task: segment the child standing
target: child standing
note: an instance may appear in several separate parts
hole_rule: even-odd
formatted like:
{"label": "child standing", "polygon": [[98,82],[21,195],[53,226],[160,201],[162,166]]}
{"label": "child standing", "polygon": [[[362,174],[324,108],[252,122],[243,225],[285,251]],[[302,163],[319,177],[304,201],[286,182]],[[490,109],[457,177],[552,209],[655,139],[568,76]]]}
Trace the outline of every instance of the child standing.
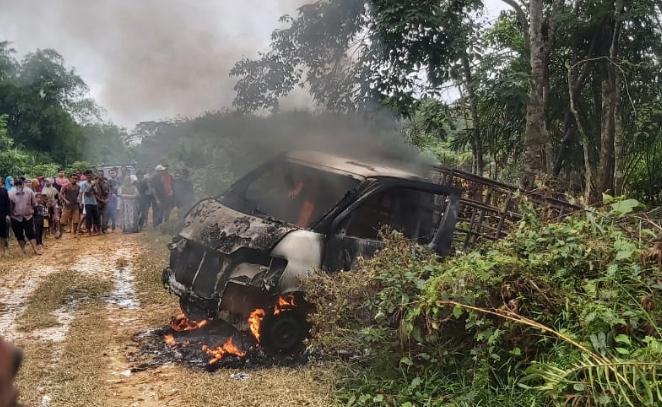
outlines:
{"label": "child standing", "polygon": [[48,212],[47,201],[47,197],[43,194],[37,194],[37,204],[35,207],[33,219],[34,220],[35,236],[37,247],[41,250],[43,247],[43,239],[45,222],[47,222]]}

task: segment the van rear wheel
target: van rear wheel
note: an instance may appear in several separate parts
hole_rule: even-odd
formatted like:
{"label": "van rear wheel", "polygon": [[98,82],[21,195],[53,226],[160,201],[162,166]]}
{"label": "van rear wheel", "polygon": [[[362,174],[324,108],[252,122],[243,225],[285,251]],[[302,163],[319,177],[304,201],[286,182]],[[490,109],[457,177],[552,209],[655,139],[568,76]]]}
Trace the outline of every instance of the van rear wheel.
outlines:
{"label": "van rear wheel", "polygon": [[304,340],[309,334],[310,326],[306,319],[305,313],[296,311],[286,311],[276,315],[271,315],[265,318],[261,326],[260,335],[262,339],[261,343],[264,349],[273,353],[293,353],[301,349]]}

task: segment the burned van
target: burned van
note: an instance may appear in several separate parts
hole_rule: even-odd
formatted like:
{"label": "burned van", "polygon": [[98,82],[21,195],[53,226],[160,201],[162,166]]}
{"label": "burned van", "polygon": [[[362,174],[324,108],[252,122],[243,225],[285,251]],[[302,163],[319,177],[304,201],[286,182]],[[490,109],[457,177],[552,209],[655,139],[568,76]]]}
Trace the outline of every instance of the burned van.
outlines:
{"label": "burned van", "polygon": [[334,271],[350,269],[359,257],[371,257],[381,246],[378,233],[385,226],[399,231],[416,242],[426,245],[443,255],[449,252],[460,199],[460,190],[429,181],[413,172],[386,165],[361,161],[318,152],[303,151],[285,154],[259,167],[239,180],[220,196],[199,202],[186,216],[183,227],[170,246],[170,264],[163,274],[164,284],[179,297],[182,310],[192,319],[221,318],[235,324],[247,321],[254,310],[282,310],[288,312],[268,312],[269,317],[256,334],[277,349],[287,349],[297,344],[305,335],[305,309],[292,306],[295,301],[303,303],[302,281],[314,270]]}

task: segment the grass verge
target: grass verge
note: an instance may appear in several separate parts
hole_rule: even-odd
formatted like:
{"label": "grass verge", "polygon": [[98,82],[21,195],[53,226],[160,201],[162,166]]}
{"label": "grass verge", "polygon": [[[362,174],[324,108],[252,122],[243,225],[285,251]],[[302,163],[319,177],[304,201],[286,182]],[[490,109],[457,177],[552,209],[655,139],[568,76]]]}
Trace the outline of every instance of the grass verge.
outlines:
{"label": "grass verge", "polygon": [[42,282],[29,298],[25,311],[17,322],[19,330],[26,332],[58,325],[58,322],[53,312],[65,304],[80,301],[93,301],[100,298],[112,290],[112,283],[108,280],[100,280],[82,276],[78,273],[68,270],[55,273]]}
{"label": "grass verge", "polygon": [[105,406],[112,405],[106,393],[105,374],[108,370],[108,361],[105,356],[107,340],[110,335],[109,329],[110,325],[106,315],[105,307],[100,301],[83,307],[72,325],[64,345],[64,350],[59,362],[57,376],[51,378],[52,393],[51,391],[51,406]]}
{"label": "grass verge", "polygon": [[233,371],[222,370],[213,374],[187,369],[179,370],[176,382],[188,384],[182,388],[181,400],[186,400],[187,406],[194,407],[211,406],[273,407],[292,406],[325,407],[335,406],[333,399],[333,389],[335,381],[334,367],[329,363],[296,368],[288,368],[284,367],[248,371],[250,378],[245,381],[236,381],[229,378]]}

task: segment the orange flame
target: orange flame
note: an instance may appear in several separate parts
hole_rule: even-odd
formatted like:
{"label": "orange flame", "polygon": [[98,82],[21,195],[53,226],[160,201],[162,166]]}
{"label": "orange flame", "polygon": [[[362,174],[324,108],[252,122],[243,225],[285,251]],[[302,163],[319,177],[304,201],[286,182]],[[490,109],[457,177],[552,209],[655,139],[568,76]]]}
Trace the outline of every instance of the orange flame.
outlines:
{"label": "orange flame", "polygon": [[[251,332],[258,343],[260,343],[260,328],[263,320],[267,313],[265,309],[261,308],[257,308],[251,312],[248,318],[248,324]],[[283,312],[297,308],[296,299],[295,294],[288,294],[279,297],[273,309],[272,314],[277,316]]]}
{"label": "orange flame", "polygon": [[245,356],[246,352],[241,350],[233,341],[233,337],[230,337],[220,346],[214,348],[210,348],[206,345],[203,345],[202,350],[212,357],[209,362],[210,365],[217,363],[227,356],[231,355],[241,357]]}
{"label": "orange flame", "polygon": [[253,335],[259,344],[260,338],[260,328],[262,321],[266,314],[266,310],[259,308],[251,312],[248,319],[248,323],[250,328],[250,330]]}
{"label": "orange flame", "polygon": [[201,328],[208,324],[208,320],[194,321],[189,319],[183,314],[179,314],[179,315],[172,317],[170,321],[170,327],[175,331],[180,332],[185,331],[189,331]]}
{"label": "orange flame", "polygon": [[278,315],[282,312],[296,308],[295,297],[293,294],[288,294],[284,296],[280,296],[274,309],[273,315]]}
{"label": "orange flame", "polygon": [[163,339],[166,345],[170,346],[172,347],[176,345],[176,341],[173,336],[174,335],[167,334],[165,335],[164,335]]}

